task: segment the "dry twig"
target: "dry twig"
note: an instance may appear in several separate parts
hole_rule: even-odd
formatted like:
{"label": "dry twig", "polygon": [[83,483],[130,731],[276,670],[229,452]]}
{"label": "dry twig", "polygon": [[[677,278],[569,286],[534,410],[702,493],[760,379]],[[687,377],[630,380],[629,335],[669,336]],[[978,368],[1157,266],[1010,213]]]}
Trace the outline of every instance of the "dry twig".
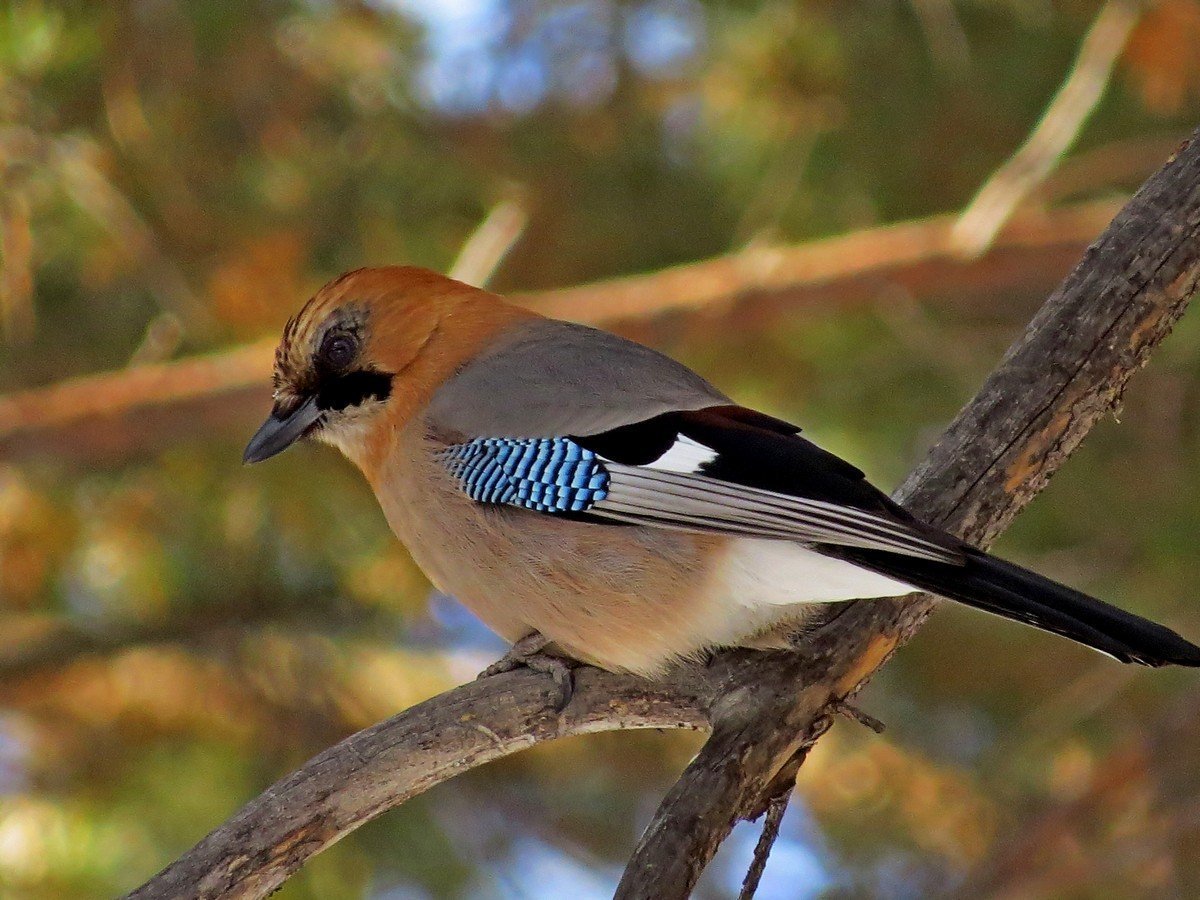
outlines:
{"label": "dry twig", "polygon": [[450,277],[478,287],[485,286],[524,232],[529,218],[525,210],[516,200],[505,200],[496,204],[464,244],[449,271]]}
{"label": "dry twig", "polygon": [[751,865],[744,879],[739,895],[739,900],[753,900],[766,868],[770,853],[779,835],[782,822],[787,810],[794,785],[789,785],[768,803],[762,830],[754,852]]}
{"label": "dry twig", "polygon": [[954,244],[965,257],[974,257],[984,252],[1016,208],[1050,173],[1075,140],[1106,89],[1114,66],[1141,14],[1141,6],[1134,0],[1108,0],[1084,38],[1072,69],[1026,141],[1007,162],[995,171],[975,196],[954,227]]}

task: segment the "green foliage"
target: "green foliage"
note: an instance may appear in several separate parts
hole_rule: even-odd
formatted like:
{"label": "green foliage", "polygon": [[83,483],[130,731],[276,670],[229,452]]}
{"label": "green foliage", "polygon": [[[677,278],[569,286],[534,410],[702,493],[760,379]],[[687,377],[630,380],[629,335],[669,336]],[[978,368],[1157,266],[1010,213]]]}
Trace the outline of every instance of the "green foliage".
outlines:
{"label": "green foliage", "polygon": [[[518,198],[530,224],[492,283],[502,291],[561,286],[706,258],[760,242],[793,242],[958,209],[1026,136],[1068,69],[1098,4],[915,0],[910,4],[663,0],[160,3],[11,1],[0,12],[0,392],[269,336],[316,286],[346,268],[391,261],[448,269],[465,240],[498,200]],[[500,646],[450,607],[435,602],[357,476],[328,450],[307,450],[247,471],[233,442],[184,426],[170,449],[87,471],[63,458],[0,464],[0,896],[100,898],[135,886],[268,784],[335,739],[473,674]],[[1056,640],[958,610],[945,613],[885,671],[864,702],[894,728],[881,740],[837,729],[806,767],[800,803],[772,867],[780,895],[928,896],[960,886],[1018,896],[1200,896],[1195,681],[1120,669]],[[616,735],[540,750],[448,785],[378,821],[314,862],[280,894],[290,898],[605,894],[656,798],[695,747],[692,735]],[[862,285],[861,303],[755,319],[680,316],[648,327],[648,339],[689,361],[739,399],[804,424],[807,433],[893,486],[991,367],[1038,301],[1036,296],[912,297],[893,285]],[[1190,317],[1128,394],[1120,425],[1104,425],[1002,542],[1004,552],[1082,587],[1199,634],[1200,429],[1200,319]],[[1146,15],[1063,176],[1091,164],[1080,198],[1133,187],[1158,161],[1136,141],[1182,137],[1200,112],[1196,69],[1176,62],[1200,56],[1200,12],[1192,0],[1168,0]],[[749,854],[738,838],[704,882],[705,897],[730,895]],[[1034,830],[1044,838],[1015,865],[1007,856]]]}

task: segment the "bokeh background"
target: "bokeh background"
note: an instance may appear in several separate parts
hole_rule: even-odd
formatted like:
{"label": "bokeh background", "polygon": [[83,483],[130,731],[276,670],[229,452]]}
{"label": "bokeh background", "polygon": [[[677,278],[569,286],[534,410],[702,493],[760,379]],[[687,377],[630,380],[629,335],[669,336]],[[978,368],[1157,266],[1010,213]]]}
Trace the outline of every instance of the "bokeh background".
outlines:
{"label": "bokeh background", "polygon": [[[274,780],[338,738],[470,677],[503,647],[449,598],[432,596],[355,473],[329,449],[305,448],[247,470],[239,452],[265,406],[270,342],[288,315],[326,279],[361,264],[407,262],[455,272],[562,314],[608,325],[683,358],[743,401],[804,424],[807,433],[892,487],[916,461],[1114,210],[1200,120],[1200,2],[1098,5],[1094,0],[874,0],[712,3],[695,0],[117,0],[105,3],[4,0],[0,17],[0,895],[9,898],[103,898],[136,886]],[[810,758],[760,897],[1200,897],[1200,689],[1193,672],[1131,670],[1058,640],[966,610],[947,609],[874,680],[862,703],[890,726],[883,737],[840,723]],[[286,898],[606,897],[658,799],[697,746],[698,735],[646,733],[567,740],[467,775],[384,817],[313,861],[279,895]],[[1197,636],[1200,632],[1200,316],[1191,314],[1129,389],[1119,421],[1104,422],[999,546],[1015,559]],[[722,850],[696,896],[735,895],[758,831],[743,825]],[[1046,109],[1065,140],[1035,136],[1033,178],[1001,178],[965,225],[955,219],[1031,135]]]}

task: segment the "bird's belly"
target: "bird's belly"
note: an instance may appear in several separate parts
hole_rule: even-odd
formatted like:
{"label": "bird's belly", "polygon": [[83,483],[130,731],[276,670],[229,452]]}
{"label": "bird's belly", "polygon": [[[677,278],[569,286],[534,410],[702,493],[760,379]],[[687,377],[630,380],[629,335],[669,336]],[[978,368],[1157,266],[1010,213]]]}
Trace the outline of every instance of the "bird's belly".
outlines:
{"label": "bird's belly", "polygon": [[440,589],[456,597],[503,637],[512,642],[533,631],[541,632],[572,657],[609,669],[654,674],[676,659],[692,656],[712,644],[712,633],[723,630],[724,612],[703,588],[713,554],[705,551],[718,539],[706,536],[558,520],[540,514],[499,507],[475,507],[443,528],[428,529],[429,521],[395,528],[419,565]]}

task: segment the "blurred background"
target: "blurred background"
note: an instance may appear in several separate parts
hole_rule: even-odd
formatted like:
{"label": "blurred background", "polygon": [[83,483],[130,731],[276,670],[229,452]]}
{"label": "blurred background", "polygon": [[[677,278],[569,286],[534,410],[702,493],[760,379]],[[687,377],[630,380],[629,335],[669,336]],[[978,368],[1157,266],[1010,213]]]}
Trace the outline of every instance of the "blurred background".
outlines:
{"label": "blurred background", "polygon": [[[1200,120],[1200,2],[1098,3],[1093,0],[887,0],[705,3],[698,0],[121,0],[107,3],[6,0],[0,9],[0,889],[3,898],[104,898],[138,885],[273,781],[340,737],[470,677],[503,647],[450,598],[436,597],[392,536],[361,478],[331,450],[309,446],[248,470],[239,452],[267,406],[270,349],[285,319],[324,281],[350,267],[403,261],[452,272],[558,314],[616,329],[684,359],[742,401],[803,424],[808,435],[895,486],[1117,209]],[[945,609],[873,682],[862,705],[890,726],[882,737],[839,723],[808,761],[759,897],[1200,897],[1200,695],[1194,673],[1124,668],[1066,642],[965,610]],[[644,733],[567,740],[466,775],[385,816],[308,864],[281,898],[606,897],[658,799],[698,745],[699,735]],[[1200,316],[1192,313],[1130,387],[1119,422],[1106,420],[999,545],[1004,554],[1195,636],[1200,634]],[[696,896],[735,896],[758,830],[743,825],[721,851]]]}

